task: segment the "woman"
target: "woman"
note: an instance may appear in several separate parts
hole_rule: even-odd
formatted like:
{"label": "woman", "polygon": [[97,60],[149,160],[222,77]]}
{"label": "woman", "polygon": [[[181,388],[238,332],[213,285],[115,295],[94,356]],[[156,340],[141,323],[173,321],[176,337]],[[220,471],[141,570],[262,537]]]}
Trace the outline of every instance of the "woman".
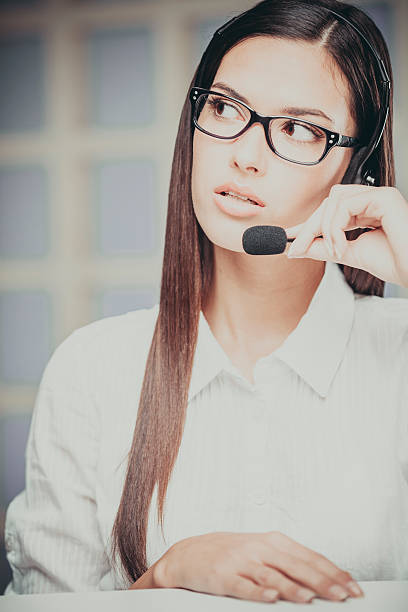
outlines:
{"label": "woman", "polygon": [[[346,3],[264,0],[216,33],[197,68],[182,112],[172,168],[160,303],[156,307],[98,321],[76,331],[58,348],[45,371],[35,409],[27,450],[27,491],[12,501],[7,514],[8,558],[14,570],[14,582],[5,593],[116,588],[181,588],[253,600],[305,602],[317,597],[336,600],[363,594],[353,580],[408,579],[407,523],[408,477],[406,394],[408,302],[401,298],[383,299],[384,280],[408,287],[408,202],[395,187],[392,142],[392,102],[382,138],[370,161],[377,187],[353,183],[376,126],[381,98],[375,58],[356,33],[325,9],[331,8],[355,23],[376,48],[391,75],[390,57],[380,32],[364,12]],[[254,225],[284,226],[297,256],[291,260],[287,249],[278,255],[249,256],[242,247],[242,232]],[[347,136],[350,146],[334,146],[325,157],[326,133]],[[269,134],[259,122],[247,125],[252,111],[274,118]],[[111,534],[113,546],[109,558],[105,545]]]}

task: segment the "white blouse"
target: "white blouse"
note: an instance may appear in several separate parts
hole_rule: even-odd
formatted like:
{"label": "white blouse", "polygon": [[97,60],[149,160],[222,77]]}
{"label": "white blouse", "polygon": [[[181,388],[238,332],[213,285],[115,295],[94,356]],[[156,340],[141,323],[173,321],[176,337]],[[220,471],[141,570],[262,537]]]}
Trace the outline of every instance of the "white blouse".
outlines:
{"label": "white blouse", "polygon": [[[336,263],[326,262],[325,273],[303,318],[279,348],[255,364],[253,385],[239,373],[214,337],[202,311],[183,438],[167,493],[163,534],[157,522],[157,488],[150,507],[147,540],[147,562],[149,567],[175,542],[192,535],[218,531],[251,532],[279,531],[325,556],[358,580],[408,580],[408,299],[354,294]],[[58,346],[47,364],[38,390],[26,450],[26,488],[14,498],[7,509],[5,531],[7,557],[14,575],[4,595],[51,592],[126,589],[129,585],[111,567],[109,538],[120,500],[135,423],[145,365],[158,312],[157,306],[95,321],[75,330]]]}

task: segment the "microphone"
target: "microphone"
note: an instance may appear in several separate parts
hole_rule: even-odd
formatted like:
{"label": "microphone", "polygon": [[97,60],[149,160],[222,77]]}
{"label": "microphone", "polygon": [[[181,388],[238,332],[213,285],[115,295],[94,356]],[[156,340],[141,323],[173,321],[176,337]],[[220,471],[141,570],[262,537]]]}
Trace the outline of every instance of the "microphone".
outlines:
{"label": "microphone", "polygon": [[[246,253],[253,255],[270,255],[284,253],[287,242],[293,242],[296,238],[288,238],[284,227],[269,225],[259,225],[250,227],[243,233],[242,240],[242,245]],[[363,229],[363,233],[378,229],[374,226],[368,226]],[[320,234],[317,238],[324,238]]]}
{"label": "microphone", "polygon": [[293,242],[296,238],[288,238],[284,227],[269,225],[259,225],[250,227],[243,233],[242,240],[242,245],[246,253],[254,255],[270,255],[283,253],[285,250],[287,242]]}

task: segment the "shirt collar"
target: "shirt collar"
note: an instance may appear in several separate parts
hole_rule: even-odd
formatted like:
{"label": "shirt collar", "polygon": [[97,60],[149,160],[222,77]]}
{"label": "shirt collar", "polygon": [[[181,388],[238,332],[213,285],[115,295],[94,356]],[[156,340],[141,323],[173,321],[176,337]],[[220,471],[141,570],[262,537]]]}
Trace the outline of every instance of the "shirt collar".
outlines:
{"label": "shirt collar", "polygon": [[[326,397],[333,379],[343,357],[353,324],[355,301],[354,294],[337,263],[326,260],[325,271],[308,307],[295,329],[287,337],[280,347],[262,360],[266,360],[279,358],[292,369],[322,397]],[[207,385],[221,371],[236,371],[230,360],[214,336],[201,310],[197,342],[188,397],[188,402]]]}

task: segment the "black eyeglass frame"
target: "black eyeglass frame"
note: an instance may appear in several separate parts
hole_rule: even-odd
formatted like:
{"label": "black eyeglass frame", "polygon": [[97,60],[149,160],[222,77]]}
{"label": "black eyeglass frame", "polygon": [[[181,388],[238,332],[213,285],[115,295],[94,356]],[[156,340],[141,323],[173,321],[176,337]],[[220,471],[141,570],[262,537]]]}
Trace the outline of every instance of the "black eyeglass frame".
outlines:
{"label": "black eyeglass frame", "polygon": [[[274,153],[283,159],[301,165],[316,165],[322,161],[335,146],[344,147],[353,147],[364,143],[355,137],[346,136],[317,124],[298,117],[293,117],[284,115],[274,116],[265,116],[261,115],[242,101],[221,92],[199,87],[191,87],[189,94],[189,98],[193,109],[192,117],[194,125],[202,132],[216,138],[223,139],[234,139],[239,137],[255,123],[261,123],[264,129],[267,144]],[[287,158],[276,151],[271,140],[269,132],[269,125],[271,121],[278,118],[285,118],[304,123],[322,130],[326,135],[326,145],[322,156],[315,162],[300,162]],[[250,113],[250,119],[244,128],[234,136],[219,136],[209,132],[199,126],[196,120],[196,111],[198,99],[204,94],[210,94],[228,99],[245,107]]]}

